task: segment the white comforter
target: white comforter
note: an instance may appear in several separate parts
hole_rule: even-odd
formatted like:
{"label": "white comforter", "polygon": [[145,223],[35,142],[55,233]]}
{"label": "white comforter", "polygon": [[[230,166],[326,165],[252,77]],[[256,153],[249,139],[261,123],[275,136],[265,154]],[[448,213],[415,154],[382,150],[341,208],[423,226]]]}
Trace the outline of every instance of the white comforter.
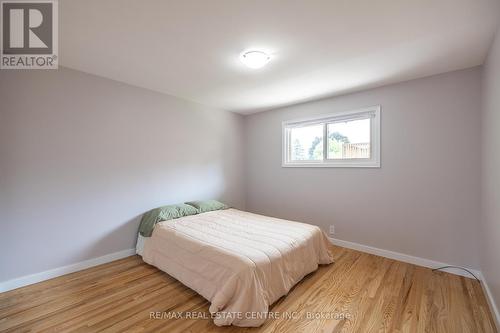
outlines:
{"label": "white comforter", "polygon": [[316,270],[319,264],[328,264],[333,262],[324,233],[316,226],[268,217],[232,209],[226,209],[189,216],[157,224],[151,237],[145,240],[143,256],[144,261],[159,268],[194,290],[211,302],[210,311],[216,325],[259,326],[264,322],[269,306],[285,294],[307,274]]}

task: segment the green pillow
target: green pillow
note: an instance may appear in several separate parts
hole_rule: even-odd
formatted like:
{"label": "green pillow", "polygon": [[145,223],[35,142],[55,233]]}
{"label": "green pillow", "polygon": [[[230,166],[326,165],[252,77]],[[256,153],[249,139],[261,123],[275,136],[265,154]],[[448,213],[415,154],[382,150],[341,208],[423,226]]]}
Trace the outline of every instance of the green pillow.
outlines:
{"label": "green pillow", "polygon": [[197,209],[192,206],[185,204],[178,204],[174,205],[169,205],[156,208],[145,213],[142,218],[140,223],[139,230],[140,234],[145,237],[150,237],[153,231],[154,227],[158,222],[179,218],[185,216],[193,215],[198,213]]}
{"label": "green pillow", "polygon": [[197,201],[187,202],[185,203],[196,208],[198,212],[198,213],[202,213],[212,211],[226,209],[230,207],[216,200],[205,200],[203,201]]}

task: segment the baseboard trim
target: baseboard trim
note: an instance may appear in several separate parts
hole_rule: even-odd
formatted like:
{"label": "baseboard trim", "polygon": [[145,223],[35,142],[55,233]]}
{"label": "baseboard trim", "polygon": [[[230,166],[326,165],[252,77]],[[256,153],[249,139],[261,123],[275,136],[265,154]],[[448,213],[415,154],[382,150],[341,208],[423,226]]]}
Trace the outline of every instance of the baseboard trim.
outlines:
{"label": "baseboard trim", "polygon": [[56,268],[38,273],[32,274],[9,280],[0,283],[0,292],[4,292],[50,279],[81,270],[127,257],[135,254],[135,248],[120,251],[99,257],[90,259],[73,264]]}
{"label": "baseboard trim", "polygon": [[493,297],[493,295],[487,283],[487,281],[484,275],[480,271],[480,278],[482,282],[481,284],[487,300],[493,315],[497,328],[500,328],[500,313],[498,308]]}
{"label": "baseboard trim", "polygon": [[[449,264],[441,262],[409,255],[397,252],[386,250],[365,245],[329,237],[330,242],[335,245],[367,253],[412,264],[429,268],[436,268],[446,266],[450,265]],[[482,272],[474,269],[466,268],[479,278],[488,303],[493,316],[496,322],[497,327],[500,327],[500,314],[486,280]],[[472,277],[467,272],[457,269],[450,268],[445,270],[452,274],[468,277]]]}
{"label": "baseboard trim", "polygon": [[[373,247],[361,244],[338,239],[329,237],[330,242],[331,242],[335,245],[364,252],[404,262],[433,269],[436,268],[450,265],[450,264],[432,260],[405,254],[388,250]],[[444,270],[452,274],[473,278],[470,274],[462,270],[453,268],[449,268]],[[465,267],[469,270],[480,279],[481,274],[479,270],[472,269]]]}

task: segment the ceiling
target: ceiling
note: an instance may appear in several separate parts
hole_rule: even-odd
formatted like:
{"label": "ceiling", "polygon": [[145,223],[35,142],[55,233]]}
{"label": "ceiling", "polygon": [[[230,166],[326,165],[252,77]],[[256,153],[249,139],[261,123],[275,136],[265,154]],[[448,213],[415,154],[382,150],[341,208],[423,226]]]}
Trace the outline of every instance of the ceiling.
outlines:
{"label": "ceiling", "polygon": [[[60,65],[194,101],[213,107],[247,114],[305,101],[474,66],[482,64],[492,39],[500,11],[500,1],[496,0],[275,0],[147,0],[65,0],[59,2],[60,20]],[[246,68],[238,59],[242,51],[256,48],[272,53],[272,60],[266,67],[256,70]]]}

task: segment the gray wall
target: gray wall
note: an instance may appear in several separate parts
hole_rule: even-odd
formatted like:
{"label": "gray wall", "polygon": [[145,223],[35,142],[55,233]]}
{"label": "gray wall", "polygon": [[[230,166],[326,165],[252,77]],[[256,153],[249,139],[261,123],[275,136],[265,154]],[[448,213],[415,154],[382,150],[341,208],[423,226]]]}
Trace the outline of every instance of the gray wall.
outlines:
{"label": "gray wall", "polygon": [[[326,229],[331,222],[336,225],[337,238],[441,261],[479,268],[479,250],[485,258],[481,265],[498,298],[499,279],[494,256],[498,252],[498,166],[499,126],[498,99],[498,39],[485,70],[483,155],[484,239],[489,240],[479,249],[480,183],[480,69],[471,69],[270,111],[246,117],[207,108],[197,104],[68,69],[53,71],[0,71],[0,219],[3,237],[0,255],[0,282],[133,247],[140,214],[152,207],[197,198],[217,197],[239,208],[247,207],[250,211],[317,224]],[[375,104],[382,105],[382,169],[304,168],[281,168],[281,120],[352,109]]]}
{"label": "gray wall", "polygon": [[160,205],[180,202],[192,199],[219,198],[236,207],[244,208],[242,165],[242,145],[243,117],[236,114],[214,110],[179,99],[68,69],[62,69],[55,71],[0,71],[0,220],[1,224],[0,281],[50,269],[134,247],[139,216],[145,211]]}
{"label": "gray wall", "polygon": [[482,95],[482,212],[481,263],[481,268],[490,288],[496,303],[500,306],[500,29],[492,46],[486,63],[483,68]]}
{"label": "gray wall", "polygon": [[[407,82],[361,92],[274,110],[249,116],[245,120],[246,140],[246,200],[247,210],[268,215],[316,224],[328,231],[329,223],[336,226],[336,238],[421,257],[475,268],[479,268],[478,247],[478,231],[480,206],[480,68],[475,68]],[[381,169],[354,168],[281,168],[281,121],[354,109],[377,104],[382,106],[381,139]]]}

